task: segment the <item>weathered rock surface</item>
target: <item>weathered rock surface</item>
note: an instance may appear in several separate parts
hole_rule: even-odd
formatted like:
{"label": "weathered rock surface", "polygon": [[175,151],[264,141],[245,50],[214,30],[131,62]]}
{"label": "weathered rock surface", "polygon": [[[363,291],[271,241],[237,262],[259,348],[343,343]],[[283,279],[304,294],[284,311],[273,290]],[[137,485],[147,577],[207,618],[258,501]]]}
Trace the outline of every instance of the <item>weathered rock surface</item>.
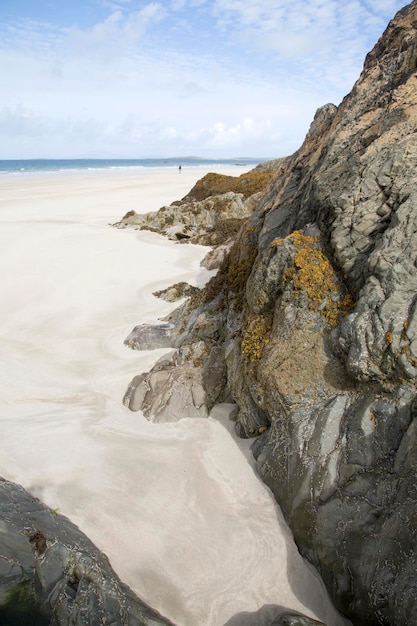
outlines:
{"label": "weathered rock surface", "polygon": [[325,626],[323,623],[308,617],[297,612],[291,611],[283,607],[276,605],[266,605],[254,613],[244,612],[238,614],[229,619],[224,626]]}
{"label": "weathered rock surface", "polygon": [[199,292],[199,288],[196,287],[185,282],[179,282],[165,289],[154,292],[153,291],[153,295],[162,299],[169,302],[174,302],[183,298],[187,298]]}
{"label": "weathered rock surface", "polygon": [[218,245],[210,250],[201,262],[201,266],[209,270],[219,269],[226,259],[230,251],[233,244],[233,240],[228,241],[230,242],[224,244]]}
{"label": "weathered rock surface", "polygon": [[119,228],[133,227],[137,229],[154,231],[164,235],[173,240],[211,246],[216,246],[236,237],[244,218],[252,214],[261,192],[270,182],[277,164],[273,161],[238,177],[212,173],[204,176],[182,200],[163,207],[157,211],[141,215],[131,210],[115,225]]}
{"label": "weathered rock surface", "polygon": [[[417,624],[417,618],[417,236],[417,0],[399,12],[367,58],[361,76],[340,106],[326,105],[317,112],[303,145],[293,156],[276,164],[274,179],[243,226],[215,278],[173,318],[177,344],[189,346],[189,355],[183,355],[187,376],[182,382],[166,380],[164,411],[169,419],[188,380],[199,380],[198,409],[230,394],[238,406],[236,429],[241,436],[258,436],[253,446],[259,472],[276,495],[302,553],[318,568],[338,607],[358,625]],[[217,378],[214,390],[208,377],[210,357],[225,376]],[[192,354],[197,345],[202,359],[196,361]],[[146,405],[152,415],[152,400],[147,396]]]}
{"label": "weathered rock surface", "polygon": [[253,211],[258,194],[245,200],[243,194],[237,194],[233,192],[228,192],[221,195],[208,198],[200,201],[189,199],[163,207],[156,212],[150,212],[142,215],[131,211],[115,225],[119,228],[131,227],[143,230],[150,230],[165,235],[171,240],[207,245],[217,245],[236,235],[242,223],[242,219],[250,215]]}
{"label": "weathered rock surface", "polygon": [[183,198],[182,202],[189,199],[200,201],[207,199],[209,197],[218,196],[228,192],[232,192],[238,194],[242,194],[245,199],[263,190],[268,185],[277,166],[277,159],[260,164],[255,168],[237,177],[214,173],[209,173],[199,180],[187,195]]}
{"label": "weathered rock surface", "polygon": [[124,344],[135,350],[151,350],[159,348],[173,347],[174,325],[169,323],[162,323],[160,324],[142,324],[135,327],[124,341]]}
{"label": "weathered rock surface", "polygon": [[78,528],[65,517],[54,512],[26,492],[24,488],[0,478],[0,508],[1,512],[0,553],[0,623],[24,626],[105,626],[161,626],[171,624],[139,600],[128,587],[121,582],[111,568],[106,556],[97,549]]}
{"label": "weathered rock surface", "polygon": [[[155,421],[177,421],[185,417],[207,417],[210,410],[216,402],[222,402],[230,399],[226,385],[226,369],[223,350],[222,346],[195,338],[190,342],[180,343],[184,333],[172,341],[178,348],[173,354],[159,360],[149,373],[141,374],[133,378],[129,385],[123,400],[124,404],[134,411],[142,410],[145,416]],[[204,319],[194,321],[196,330],[200,324],[205,328]]]}

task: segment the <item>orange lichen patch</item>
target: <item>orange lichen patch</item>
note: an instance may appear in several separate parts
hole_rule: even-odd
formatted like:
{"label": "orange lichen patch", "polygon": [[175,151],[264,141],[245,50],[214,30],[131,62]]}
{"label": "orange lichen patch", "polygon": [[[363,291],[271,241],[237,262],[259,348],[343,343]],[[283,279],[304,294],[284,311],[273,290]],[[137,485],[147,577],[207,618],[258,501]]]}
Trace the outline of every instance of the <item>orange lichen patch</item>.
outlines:
{"label": "orange lichen patch", "polygon": [[[320,245],[317,237],[303,235],[301,231],[296,231],[285,238],[295,246],[296,252],[292,263],[284,273],[284,279],[287,283],[291,281],[295,292],[305,292],[309,299],[309,307],[312,311],[319,312],[332,327],[336,326],[341,316],[345,315],[353,307],[353,300],[350,294],[342,296],[344,287],[340,279]],[[275,240],[274,245],[282,245],[280,240]]]}
{"label": "orange lichen patch", "polygon": [[391,344],[392,344],[393,340],[393,333],[391,331],[387,331],[389,332],[386,332],[385,337],[388,343]]}
{"label": "orange lichen patch", "polygon": [[263,354],[264,349],[268,345],[272,327],[270,318],[263,316],[258,316],[251,319],[243,333],[242,343],[241,345],[244,358],[248,361],[254,363],[259,361]]}

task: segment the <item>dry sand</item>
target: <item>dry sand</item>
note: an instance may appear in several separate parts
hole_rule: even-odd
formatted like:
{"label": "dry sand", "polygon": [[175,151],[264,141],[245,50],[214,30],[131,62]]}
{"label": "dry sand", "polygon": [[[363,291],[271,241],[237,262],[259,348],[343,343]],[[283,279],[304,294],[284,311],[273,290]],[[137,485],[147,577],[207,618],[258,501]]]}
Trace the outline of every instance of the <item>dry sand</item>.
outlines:
{"label": "dry sand", "polygon": [[[207,249],[175,244],[153,233],[114,229],[107,226],[132,209],[141,212],[154,210],[184,196],[205,171],[184,169],[180,175],[177,170],[139,170],[4,176],[0,179],[1,310],[0,315],[0,435],[2,443],[0,474],[22,484],[50,506],[69,516],[109,557],[116,571],[142,598],[180,626],[221,626],[238,612],[255,612],[265,605],[276,604],[305,612],[335,626],[343,623],[329,602],[320,580],[301,559],[269,491],[258,478],[242,450],[248,443],[236,442],[223,424],[229,407],[219,407],[215,412],[221,419],[184,419],[175,424],[153,424],[122,406],[122,396],[132,376],[149,368],[165,351],[133,352],[122,343],[135,324],[156,321],[173,307],[151,296],[153,291],[181,280],[203,285],[209,274],[198,266]],[[251,623],[263,624],[261,616]]]}
{"label": "dry sand", "polygon": [[[123,214],[132,209],[139,213],[157,210],[163,205],[180,199],[187,194],[197,181],[210,171],[216,171],[223,174],[237,176],[251,169],[250,167],[223,167],[216,168],[183,167],[181,173],[175,168],[120,168],[97,170],[66,171],[37,174],[30,173],[7,175],[0,175],[0,206],[11,212],[14,219],[19,219],[20,215],[15,212],[21,207],[29,211],[37,219],[60,213],[58,219],[85,218],[93,215],[113,221],[121,218]],[[32,211],[28,208],[32,202]]]}

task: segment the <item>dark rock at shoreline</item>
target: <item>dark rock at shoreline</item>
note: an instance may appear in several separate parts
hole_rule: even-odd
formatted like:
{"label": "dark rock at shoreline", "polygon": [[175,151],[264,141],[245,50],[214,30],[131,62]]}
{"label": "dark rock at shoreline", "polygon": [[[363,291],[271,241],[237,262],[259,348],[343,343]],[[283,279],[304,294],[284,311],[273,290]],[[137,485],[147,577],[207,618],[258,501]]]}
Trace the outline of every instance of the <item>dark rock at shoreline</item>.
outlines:
{"label": "dark rock at shoreline", "polygon": [[0,478],[0,500],[1,520],[0,545],[0,623],[24,626],[162,626],[172,624],[140,601],[127,586],[123,584],[113,571],[107,559],[81,531],[65,517],[51,510],[29,494],[18,485]]}
{"label": "dark rock at shoreline", "polygon": [[[200,381],[199,405],[209,410],[217,400],[230,394],[237,405],[236,430],[241,437],[259,436],[253,446],[259,472],[276,497],[301,551],[319,570],[338,608],[359,625],[417,624],[417,292],[416,272],[417,262],[417,0],[398,13],[366,59],[362,75],[338,108],[329,103],[318,110],[303,144],[295,154],[277,163],[274,177],[241,228],[216,275],[177,315],[175,333],[178,344],[190,346],[181,363],[190,380]],[[168,378],[171,364],[166,368],[164,416],[169,419],[176,406],[176,380]],[[217,369],[226,373],[214,383],[209,380],[209,359],[215,353]],[[156,396],[145,399],[150,416]],[[158,376],[163,376],[164,366],[159,364]],[[193,356],[198,345],[200,359]]]}

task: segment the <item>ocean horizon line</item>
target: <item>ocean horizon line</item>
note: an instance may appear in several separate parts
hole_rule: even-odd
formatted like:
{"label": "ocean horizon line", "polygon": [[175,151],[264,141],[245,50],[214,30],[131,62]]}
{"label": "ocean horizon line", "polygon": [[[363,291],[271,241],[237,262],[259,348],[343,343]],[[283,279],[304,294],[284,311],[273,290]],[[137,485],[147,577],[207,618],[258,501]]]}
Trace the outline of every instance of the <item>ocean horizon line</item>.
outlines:
{"label": "ocean horizon line", "polygon": [[208,158],[195,157],[128,158],[70,158],[60,159],[40,158],[32,159],[28,158],[22,159],[0,159],[0,174],[53,172],[64,171],[101,169],[126,168],[133,167],[144,168],[191,167],[199,167],[209,165],[242,166],[259,164],[269,159],[265,158],[245,157],[217,158]]}
{"label": "ocean horizon line", "polygon": [[31,161],[29,160],[38,161],[45,160],[50,161],[59,160],[65,161],[78,160],[95,160],[99,161],[114,160],[118,160],[122,161],[127,160],[176,160],[180,159],[218,161],[238,159],[257,160],[269,160],[274,157],[258,157],[244,155],[225,157],[221,157],[193,155],[183,155],[169,156],[161,155],[159,156],[120,157],[118,156],[110,157],[97,157],[93,156],[71,157],[29,157],[9,158],[1,157],[0,161]]}

